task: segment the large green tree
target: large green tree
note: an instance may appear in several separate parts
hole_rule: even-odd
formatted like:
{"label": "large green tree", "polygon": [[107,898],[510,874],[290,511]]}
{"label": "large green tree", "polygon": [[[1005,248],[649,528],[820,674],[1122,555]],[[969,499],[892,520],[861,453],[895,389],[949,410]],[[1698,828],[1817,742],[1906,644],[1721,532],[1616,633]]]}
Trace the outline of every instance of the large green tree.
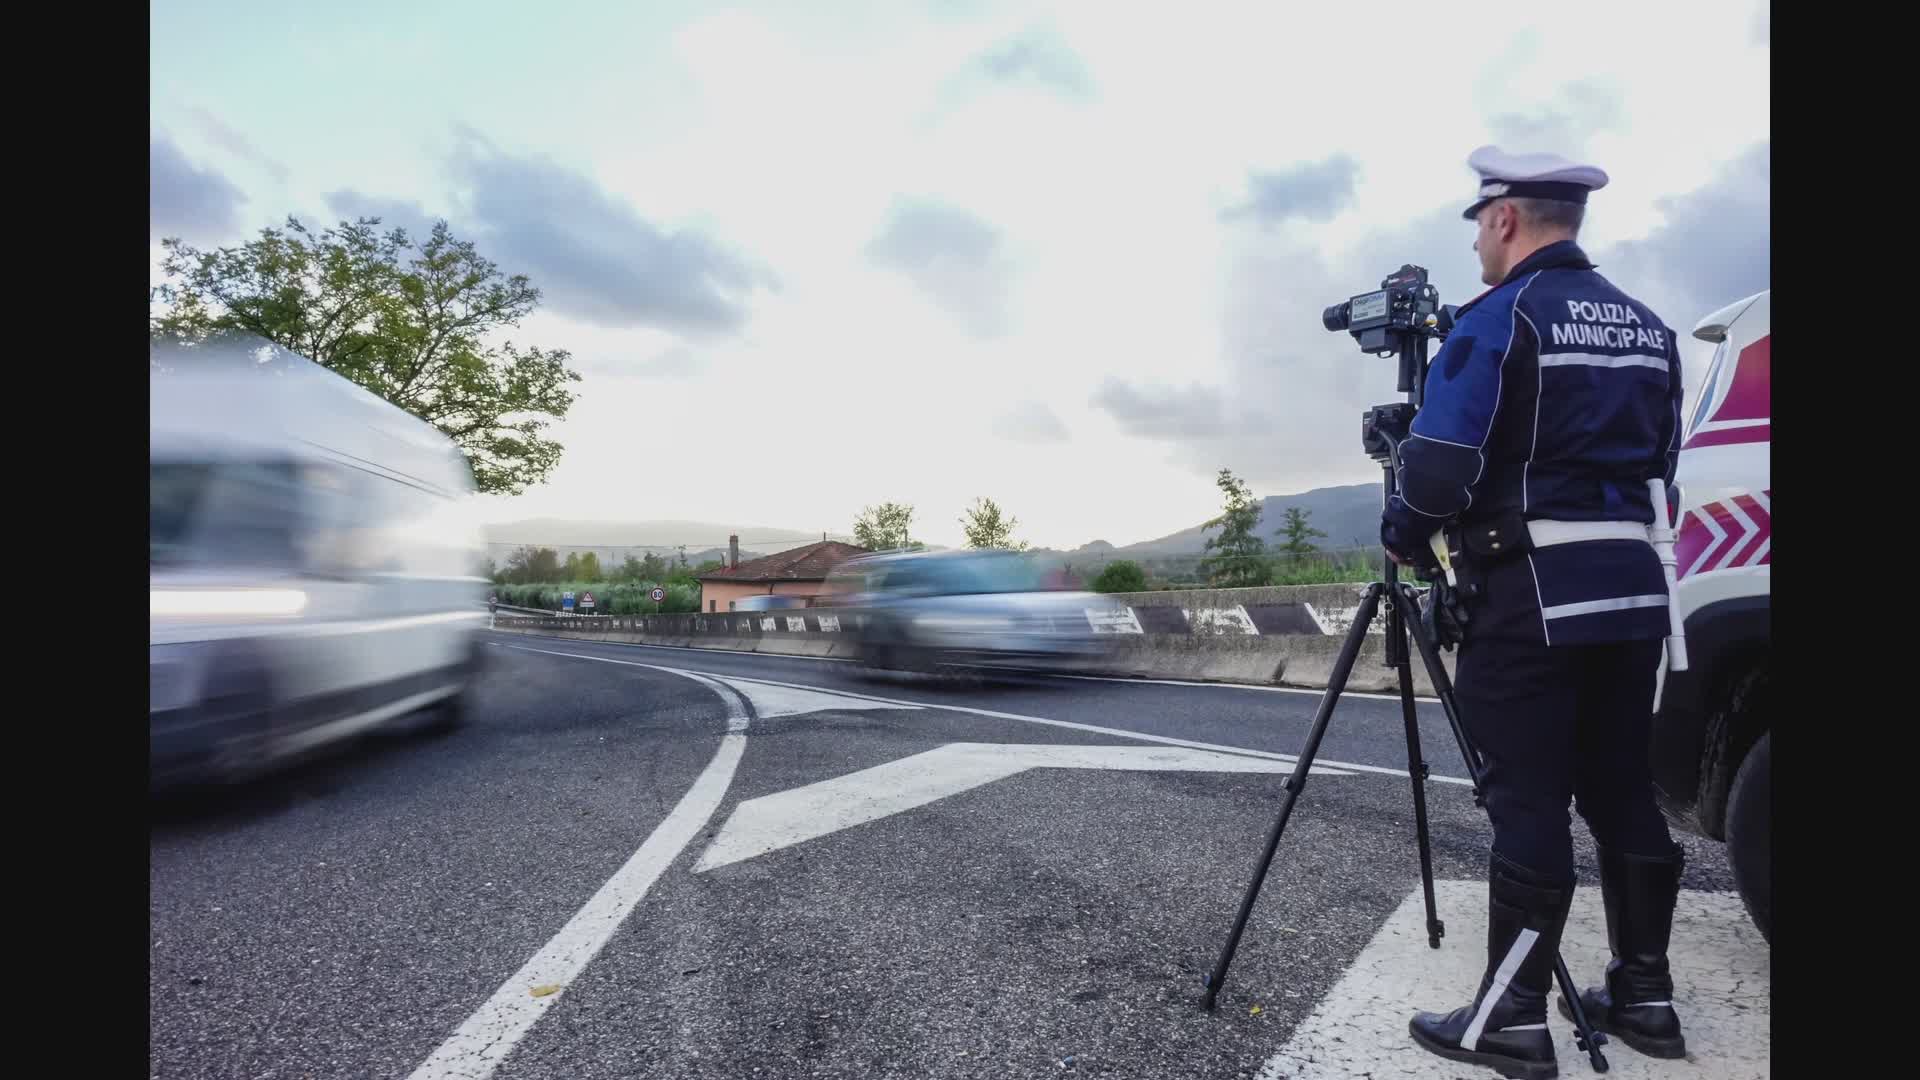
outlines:
{"label": "large green tree", "polygon": [[991,498],[978,498],[960,520],[968,547],[978,549],[1006,549],[1023,552],[1028,546],[1025,542],[1013,540],[1012,535],[1019,521],[1005,514]]}
{"label": "large green tree", "polygon": [[380,219],[365,217],[317,233],[291,216],[283,228],[263,228],[258,238],[235,247],[200,250],[175,237],[163,240],[166,283],[155,289],[151,331],[158,339],[192,341],[231,332],[251,333],[320,364],[441,429],[462,448],[482,492],[517,494],[547,478],[561,456],[562,446],[542,434],[551,422],[564,418],[575,398],[569,384],[579,380],[566,350],[523,347],[496,338],[535,310],[541,294],[524,275],[507,276],[441,221],[417,244],[403,229],[379,230]]}
{"label": "large green tree", "polygon": [[1255,533],[1263,509],[1258,500],[1254,498],[1245,482],[1234,476],[1230,469],[1222,468],[1217,475],[1216,484],[1223,494],[1223,510],[1221,515],[1206,522],[1203,528],[1219,530],[1218,534],[1205,540],[1204,550],[1210,554],[1199,565],[1209,584],[1218,587],[1241,587],[1265,584],[1270,572],[1264,558],[1265,544]]}
{"label": "large green tree", "polygon": [[853,526],[856,544],[874,551],[919,547],[919,543],[911,538],[910,528],[915,509],[909,505],[886,502],[876,506],[865,507]]}

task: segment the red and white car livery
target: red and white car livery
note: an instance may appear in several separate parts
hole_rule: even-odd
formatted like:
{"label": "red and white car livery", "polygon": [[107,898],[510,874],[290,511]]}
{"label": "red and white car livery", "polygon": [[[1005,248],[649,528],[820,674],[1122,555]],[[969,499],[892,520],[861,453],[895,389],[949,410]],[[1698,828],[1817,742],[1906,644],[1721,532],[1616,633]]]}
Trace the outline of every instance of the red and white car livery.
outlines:
{"label": "red and white car livery", "polygon": [[1700,320],[1692,333],[1717,345],[1686,430],[1678,463],[1677,592],[1674,601],[1685,621],[1689,667],[1684,672],[1663,672],[1650,759],[1664,807],[1682,826],[1726,843],[1736,882],[1759,929],[1770,941],[1770,580],[1771,565],[1770,290],[1736,302]]}
{"label": "red and white car livery", "polygon": [[[1678,473],[1682,494],[1682,513],[1676,545],[1683,610],[1690,611],[1740,591],[1764,590],[1770,564],[1770,292],[1759,293],[1710,315],[1695,328],[1695,336],[1718,343],[1683,443]],[[1707,588],[1708,577],[1731,573]]]}

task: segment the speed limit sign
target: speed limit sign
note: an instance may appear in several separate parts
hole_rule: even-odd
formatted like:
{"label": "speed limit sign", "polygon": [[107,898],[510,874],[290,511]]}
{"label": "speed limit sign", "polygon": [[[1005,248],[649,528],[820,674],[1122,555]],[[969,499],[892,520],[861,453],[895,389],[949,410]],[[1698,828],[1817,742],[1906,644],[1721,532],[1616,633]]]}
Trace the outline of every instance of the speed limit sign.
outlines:
{"label": "speed limit sign", "polygon": [[662,602],[666,595],[663,588],[656,586],[650,591],[649,596],[651,600],[657,603]]}

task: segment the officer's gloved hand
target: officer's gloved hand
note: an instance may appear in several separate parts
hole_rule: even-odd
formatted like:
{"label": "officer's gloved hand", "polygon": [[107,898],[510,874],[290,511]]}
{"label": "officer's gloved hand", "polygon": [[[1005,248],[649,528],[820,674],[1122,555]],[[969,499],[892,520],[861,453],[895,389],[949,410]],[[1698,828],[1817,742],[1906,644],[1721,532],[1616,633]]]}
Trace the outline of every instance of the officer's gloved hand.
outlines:
{"label": "officer's gloved hand", "polygon": [[1431,581],[1443,575],[1437,560],[1424,537],[1408,537],[1406,528],[1391,518],[1383,517],[1381,541],[1389,556],[1398,564],[1409,568],[1422,580]]}

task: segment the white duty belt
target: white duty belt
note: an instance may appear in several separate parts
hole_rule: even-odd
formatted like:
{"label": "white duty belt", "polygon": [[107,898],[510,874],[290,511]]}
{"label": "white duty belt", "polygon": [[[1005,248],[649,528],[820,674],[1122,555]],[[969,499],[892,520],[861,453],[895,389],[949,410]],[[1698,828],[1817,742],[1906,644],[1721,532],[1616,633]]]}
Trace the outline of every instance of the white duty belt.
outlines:
{"label": "white duty belt", "polygon": [[1602,540],[1635,540],[1652,543],[1650,526],[1635,522],[1582,522],[1545,520],[1528,520],[1527,525],[1533,547],[1537,548],[1569,543]]}
{"label": "white duty belt", "polygon": [[1675,532],[1668,515],[1667,489],[1663,479],[1647,481],[1655,519],[1653,526],[1633,522],[1574,522],[1547,520],[1528,520],[1527,525],[1532,544],[1536,548],[1593,540],[1636,540],[1652,545],[1662,564],[1669,601],[1670,633],[1666,640],[1666,668],[1675,671],[1686,671],[1690,665],[1685,643],[1684,623],[1680,609],[1676,576]]}

